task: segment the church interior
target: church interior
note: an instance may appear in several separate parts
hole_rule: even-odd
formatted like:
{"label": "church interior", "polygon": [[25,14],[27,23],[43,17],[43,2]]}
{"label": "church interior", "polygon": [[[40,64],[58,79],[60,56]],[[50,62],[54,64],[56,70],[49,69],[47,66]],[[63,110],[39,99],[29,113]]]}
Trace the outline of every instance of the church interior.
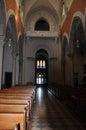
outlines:
{"label": "church interior", "polygon": [[86,0],[0,0],[0,130],[86,130]]}

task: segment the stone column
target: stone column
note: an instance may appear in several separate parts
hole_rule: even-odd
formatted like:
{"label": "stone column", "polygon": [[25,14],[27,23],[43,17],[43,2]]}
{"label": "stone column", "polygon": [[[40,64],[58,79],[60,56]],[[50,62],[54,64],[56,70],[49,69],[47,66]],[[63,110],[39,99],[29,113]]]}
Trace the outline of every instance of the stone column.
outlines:
{"label": "stone column", "polygon": [[20,56],[19,63],[19,84],[21,85],[22,84],[22,80],[23,70],[23,60]]}
{"label": "stone column", "polygon": [[22,70],[23,68],[22,73],[23,73],[22,78],[22,84],[25,84],[25,77],[26,69],[25,71],[26,61],[26,50],[27,38],[26,34],[24,34],[24,41],[23,46],[23,50],[22,63]]}
{"label": "stone column", "polygon": [[73,63],[73,54],[69,53],[71,54],[68,54],[69,60],[69,71],[68,69],[69,73],[69,76],[66,78],[69,78],[69,83],[73,88],[73,71],[74,73],[73,66],[74,68]]}
{"label": "stone column", "polygon": [[63,85],[64,84],[63,80],[62,69],[62,39],[61,28],[59,24],[58,36],[59,40],[57,51],[58,49],[58,58],[57,56],[58,60],[58,73],[59,71],[58,75],[58,79],[59,83]]}
{"label": "stone column", "polygon": [[[15,46],[13,45],[13,48],[12,48],[12,87],[14,87],[16,83],[16,50],[15,50]],[[14,44],[14,43],[13,43]]]}
{"label": "stone column", "polygon": [[3,55],[3,50],[4,40],[4,36],[0,36],[0,88],[1,90],[2,78],[2,67]]}

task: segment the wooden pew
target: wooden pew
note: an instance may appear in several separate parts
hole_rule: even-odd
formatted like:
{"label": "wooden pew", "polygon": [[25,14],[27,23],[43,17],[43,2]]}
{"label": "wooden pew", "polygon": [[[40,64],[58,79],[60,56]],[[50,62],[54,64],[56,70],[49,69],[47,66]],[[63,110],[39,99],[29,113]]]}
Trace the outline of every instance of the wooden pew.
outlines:
{"label": "wooden pew", "polygon": [[[22,100],[18,100],[16,101],[14,98],[13,101],[15,101],[14,105],[12,101],[11,104],[6,102],[6,105],[4,101],[4,104],[1,103],[0,106],[0,130],[9,129],[13,129],[16,123],[17,125],[19,122],[21,130],[26,130],[26,124],[27,114],[30,115],[28,113],[30,112],[27,112],[27,108],[26,104],[19,104],[21,103],[18,104],[19,101],[20,101]],[[6,98],[5,96],[4,98]]]}
{"label": "wooden pew", "polygon": [[23,91],[27,93],[30,91],[33,91],[31,92],[35,91],[36,87],[35,86],[29,87],[31,86],[27,87],[13,87],[8,89],[6,88],[2,90],[5,91],[11,91],[11,90],[23,92]]}
{"label": "wooden pew", "polygon": [[73,112],[83,123],[86,122],[86,88],[83,88],[83,85],[82,88],[70,88],[65,90],[69,90],[67,92],[67,95],[70,95],[67,97],[69,97],[67,101],[66,99],[66,101],[68,108],[70,108]]}
{"label": "wooden pew", "polygon": [[7,89],[7,88],[2,89],[0,92],[12,92],[15,93],[13,92],[22,93],[29,93],[27,94],[31,93],[31,94],[35,92],[36,88],[36,86],[18,86],[16,87],[12,87]]}
{"label": "wooden pew", "polygon": [[33,100],[32,97],[26,96],[20,95],[22,96],[18,95],[13,95],[9,94],[11,95],[5,95],[7,96],[1,95],[0,94],[0,99],[9,99],[7,100],[13,99],[11,100],[15,99],[18,100],[16,99],[21,100],[26,100],[27,102],[27,99],[30,107],[30,111],[31,109],[33,104]]}
{"label": "wooden pew", "polygon": [[28,105],[29,109],[28,107],[29,111],[29,118],[31,118],[31,105],[30,107],[31,103],[31,99],[10,99],[3,97],[5,98],[0,98],[0,104],[7,104],[5,105],[9,104],[12,105],[10,104],[15,105],[22,105],[20,104],[24,105]]}
{"label": "wooden pew", "polygon": [[23,111],[22,113],[10,113],[12,112],[8,113],[4,112],[2,113],[1,111],[0,116],[0,130],[7,130],[8,128],[8,130],[16,128],[15,127],[15,125],[19,123],[20,125],[20,130],[25,130],[24,126],[25,128],[24,124],[25,125],[24,123],[24,117],[25,119]]}
{"label": "wooden pew", "polygon": [[22,104],[9,104],[5,103],[7,104],[0,103],[0,112],[9,112],[7,113],[12,112],[14,113],[19,112],[23,112],[25,107],[28,107],[26,105]]}
{"label": "wooden pew", "polygon": [[24,104],[25,106],[25,104],[29,106],[29,115],[31,119],[32,107],[33,103],[33,99],[30,97],[31,98],[21,96],[17,96],[9,95],[11,96],[7,95],[9,96],[0,95],[0,103],[7,104]]}
{"label": "wooden pew", "polygon": [[30,100],[31,99],[14,99],[4,98],[0,98],[0,103],[7,104],[22,104],[27,105]]}
{"label": "wooden pew", "polygon": [[19,93],[27,94],[31,94],[35,92],[34,89],[23,90],[21,87],[21,90],[20,90],[16,88],[17,89],[6,89],[0,90],[0,93],[6,92]]}
{"label": "wooden pew", "polygon": [[[35,91],[34,90],[30,90],[28,91],[20,89],[20,91],[17,87],[14,91],[14,89],[4,89],[0,91],[0,95],[3,95],[5,93],[7,95],[16,95],[14,94],[18,95],[22,96],[20,95],[26,96],[30,96],[34,99],[32,100],[35,100]],[[17,91],[17,89],[18,89],[18,90]]]}
{"label": "wooden pew", "polygon": [[[0,119],[1,123],[0,124],[0,128],[4,127],[2,128],[5,129],[4,125],[6,125],[5,121],[6,122],[7,121],[2,118],[5,118],[6,115],[6,118],[10,121],[9,119],[10,118],[8,117],[13,118],[9,116],[11,115],[15,115],[14,116],[15,117],[16,121],[16,122],[12,119],[13,122],[14,121],[13,123],[12,121],[13,124],[14,125],[16,124],[14,123],[18,124],[19,123],[21,127],[21,130],[28,130],[29,122],[29,106],[25,104],[9,104],[5,103],[7,104],[3,103],[5,104],[1,103],[0,104]],[[16,115],[17,115],[19,116],[15,116]],[[21,117],[21,120],[18,119],[20,119]],[[3,116],[2,114],[3,112]],[[21,116],[22,113],[22,117]],[[22,123],[21,121],[22,119]],[[8,122],[10,123],[12,123],[10,122]],[[2,125],[3,123],[3,127]]]}
{"label": "wooden pew", "polygon": [[[18,121],[20,122],[15,122],[15,121],[12,123],[10,123],[14,125],[13,126],[16,124],[20,123],[21,128],[21,130],[27,130],[28,126],[26,129],[25,121],[26,123],[29,118],[28,117],[30,116],[30,112],[32,107],[32,103],[34,98],[34,93],[35,93],[34,89],[29,89],[25,88],[27,89],[23,88],[24,89],[18,88],[14,88],[10,89],[5,89],[0,91],[0,119],[2,120],[0,124],[0,128],[5,130],[5,128],[4,126],[6,126],[5,122],[8,122],[4,119],[2,119],[6,116],[8,118],[6,118],[8,121],[10,116],[11,119],[10,114],[12,117],[12,113],[15,118],[17,120],[16,118],[18,117],[14,116],[14,114],[19,115],[20,117],[21,113],[23,114],[21,118],[23,121],[23,123],[24,129],[21,125],[22,124],[20,120]],[[23,109],[26,108],[26,111],[28,110],[28,112],[27,112],[23,112]],[[14,129],[14,127],[10,128],[8,128],[6,127],[6,129]],[[28,104],[30,105],[26,107],[27,104]],[[26,91],[28,90],[29,92]],[[2,127],[2,123],[3,125]],[[23,116],[23,119],[22,118]]]}
{"label": "wooden pew", "polygon": [[[1,98],[5,99],[3,98],[7,99],[5,98],[10,99],[20,99],[29,100],[30,102],[30,109],[32,106],[35,98],[35,94],[31,95],[33,94],[29,94],[17,93],[13,92],[15,93],[11,92],[7,92],[9,91],[5,92],[1,92],[0,95],[0,100]],[[2,89],[2,91],[3,91],[3,90]],[[4,97],[4,95],[5,95],[5,96]]]}

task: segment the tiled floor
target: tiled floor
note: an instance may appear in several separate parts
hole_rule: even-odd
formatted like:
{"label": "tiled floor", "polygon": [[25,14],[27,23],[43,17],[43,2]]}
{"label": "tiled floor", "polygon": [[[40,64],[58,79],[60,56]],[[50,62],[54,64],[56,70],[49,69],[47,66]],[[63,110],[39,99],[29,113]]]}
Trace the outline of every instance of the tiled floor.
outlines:
{"label": "tiled floor", "polygon": [[62,103],[53,96],[47,89],[39,87],[40,88],[37,88],[36,98],[36,102],[35,102],[33,111],[32,120],[31,130],[85,130],[85,128],[75,119],[74,118],[66,109],[64,105],[62,105]]}

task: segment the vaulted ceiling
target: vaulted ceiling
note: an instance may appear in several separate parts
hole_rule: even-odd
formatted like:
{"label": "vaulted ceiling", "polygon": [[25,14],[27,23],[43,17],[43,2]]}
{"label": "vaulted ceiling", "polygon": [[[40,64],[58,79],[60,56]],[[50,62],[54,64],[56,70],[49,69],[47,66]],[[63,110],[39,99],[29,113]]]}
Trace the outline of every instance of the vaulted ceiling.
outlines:
{"label": "vaulted ceiling", "polygon": [[47,13],[51,15],[48,17],[52,17],[53,16],[55,20],[56,18],[56,20],[59,25],[59,18],[60,12],[59,14],[60,6],[59,8],[60,2],[57,0],[52,0],[54,1],[50,0],[34,0],[32,1],[27,1],[25,6],[24,11],[25,12],[24,17],[25,23],[27,23],[29,19],[33,14],[38,14],[36,13],[42,12],[40,13],[45,12],[41,15],[45,14],[44,15]]}

